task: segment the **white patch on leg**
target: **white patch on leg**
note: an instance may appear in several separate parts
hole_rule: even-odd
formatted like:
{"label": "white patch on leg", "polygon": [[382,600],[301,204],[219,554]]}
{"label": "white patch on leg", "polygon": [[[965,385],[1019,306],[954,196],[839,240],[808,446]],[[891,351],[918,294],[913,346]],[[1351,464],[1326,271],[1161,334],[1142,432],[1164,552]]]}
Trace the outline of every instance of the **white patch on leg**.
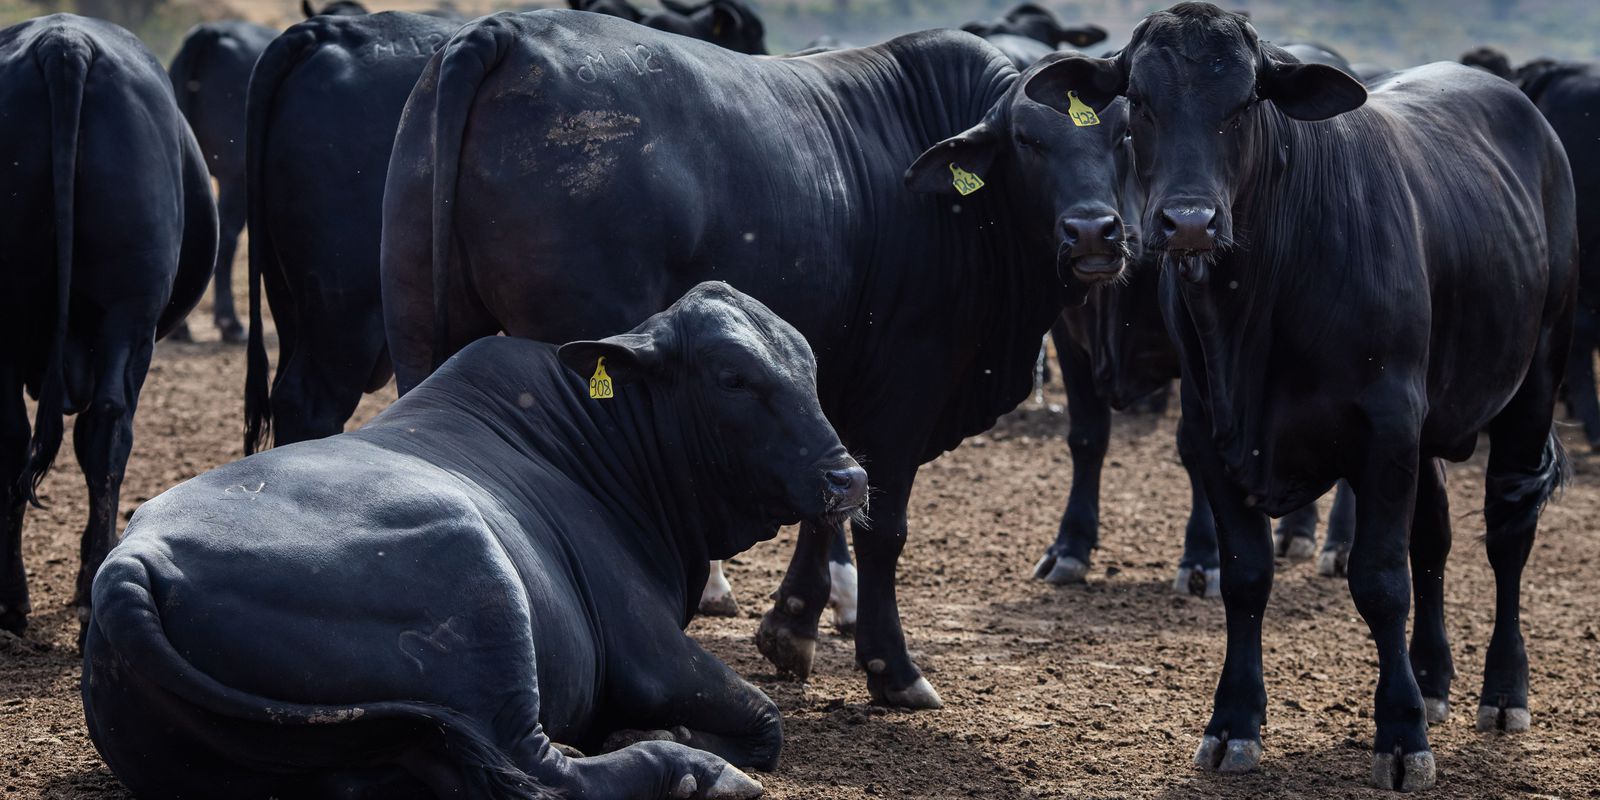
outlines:
{"label": "white patch on leg", "polygon": [[733,595],[731,586],[723,571],[721,561],[711,561],[710,572],[699,603],[700,613],[713,616],[736,616],[738,612],[737,602]]}
{"label": "white patch on leg", "polygon": [[843,564],[830,562],[829,567],[831,586],[828,606],[833,610],[834,626],[842,631],[853,629],[857,621],[858,603],[858,574],[855,565],[847,563]]}

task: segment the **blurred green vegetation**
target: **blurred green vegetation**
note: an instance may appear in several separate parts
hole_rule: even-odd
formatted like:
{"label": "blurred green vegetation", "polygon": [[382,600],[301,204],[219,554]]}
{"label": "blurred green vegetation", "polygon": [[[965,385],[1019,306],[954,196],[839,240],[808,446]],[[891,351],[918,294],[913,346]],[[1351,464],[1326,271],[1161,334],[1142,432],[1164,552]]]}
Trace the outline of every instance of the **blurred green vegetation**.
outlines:
{"label": "blurred green vegetation", "polygon": [[[1224,6],[1249,12],[1263,36],[1273,41],[1314,40],[1336,48],[1353,61],[1377,62],[1392,67],[1455,58],[1471,47],[1486,43],[1502,48],[1518,63],[1537,56],[1590,60],[1600,59],[1600,0],[1232,0]],[[847,44],[870,44],[897,34],[926,28],[958,26],[965,21],[999,16],[1017,0],[750,0],[766,18],[770,45],[776,53],[798,49],[825,35]],[[299,19],[298,0],[0,0],[0,25],[59,10],[107,17],[135,31],[163,61],[175,52],[186,29],[200,20],[241,17],[281,27]],[[1171,4],[1166,0],[1039,0],[1069,22],[1096,22],[1112,31],[1107,47],[1119,46],[1142,16]],[[373,9],[417,10],[449,4],[466,13],[484,13],[499,8],[565,4],[563,0],[368,0]],[[635,0],[649,6],[654,0]]]}

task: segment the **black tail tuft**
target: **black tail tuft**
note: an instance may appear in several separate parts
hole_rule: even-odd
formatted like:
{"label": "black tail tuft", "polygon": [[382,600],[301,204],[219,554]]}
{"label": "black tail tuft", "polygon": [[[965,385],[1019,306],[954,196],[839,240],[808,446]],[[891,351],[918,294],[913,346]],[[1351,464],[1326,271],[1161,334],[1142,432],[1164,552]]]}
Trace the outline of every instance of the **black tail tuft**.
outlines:
{"label": "black tail tuft", "polygon": [[1539,468],[1534,473],[1502,475],[1491,475],[1487,478],[1485,510],[1487,537],[1492,540],[1499,533],[1515,534],[1532,528],[1546,503],[1565,488],[1572,478],[1571,462],[1556,431],[1552,428],[1547,437]]}

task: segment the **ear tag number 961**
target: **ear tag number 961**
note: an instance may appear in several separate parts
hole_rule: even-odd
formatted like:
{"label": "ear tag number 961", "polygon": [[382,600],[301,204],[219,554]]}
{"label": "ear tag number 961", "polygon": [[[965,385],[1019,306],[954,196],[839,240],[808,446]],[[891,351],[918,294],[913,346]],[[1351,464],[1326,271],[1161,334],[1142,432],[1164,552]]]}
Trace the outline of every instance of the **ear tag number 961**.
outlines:
{"label": "ear tag number 961", "polygon": [[982,179],[978,176],[961,168],[953,162],[948,165],[952,175],[952,185],[961,196],[967,196],[979,190],[985,185]]}
{"label": "ear tag number 961", "polygon": [[613,383],[604,366],[605,357],[599,357],[596,369],[589,382],[589,394],[592,399],[609,399],[614,397]]}

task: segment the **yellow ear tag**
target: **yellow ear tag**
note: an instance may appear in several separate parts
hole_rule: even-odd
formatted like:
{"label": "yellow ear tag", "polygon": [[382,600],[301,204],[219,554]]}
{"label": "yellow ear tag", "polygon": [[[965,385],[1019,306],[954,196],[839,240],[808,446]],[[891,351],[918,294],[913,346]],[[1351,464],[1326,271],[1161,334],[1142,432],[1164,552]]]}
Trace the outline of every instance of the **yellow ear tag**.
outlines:
{"label": "yellow ear tag", "polygon": [[613,397],[614,393],[612,381],[605,368],[604,364],[605,358],[600,356],[597,363],[596,369],[589,383],[589,394],[592,399],[609,399]]}
{"label": "yellow ear tag", "polygon": [[1069,102],[1068,114],[1075,126],[1082,127],[1099,125],[1100,121],[1095,111],[1080,100],[1075,92],[1068,92]]}
{"label": "yellow ear tag", "polygon": [[959,194],[963,196],[969,195],[984,187],[985,183],[980,177],[961,168],[953,162],[948,165],[953,177],[952,184]]}

